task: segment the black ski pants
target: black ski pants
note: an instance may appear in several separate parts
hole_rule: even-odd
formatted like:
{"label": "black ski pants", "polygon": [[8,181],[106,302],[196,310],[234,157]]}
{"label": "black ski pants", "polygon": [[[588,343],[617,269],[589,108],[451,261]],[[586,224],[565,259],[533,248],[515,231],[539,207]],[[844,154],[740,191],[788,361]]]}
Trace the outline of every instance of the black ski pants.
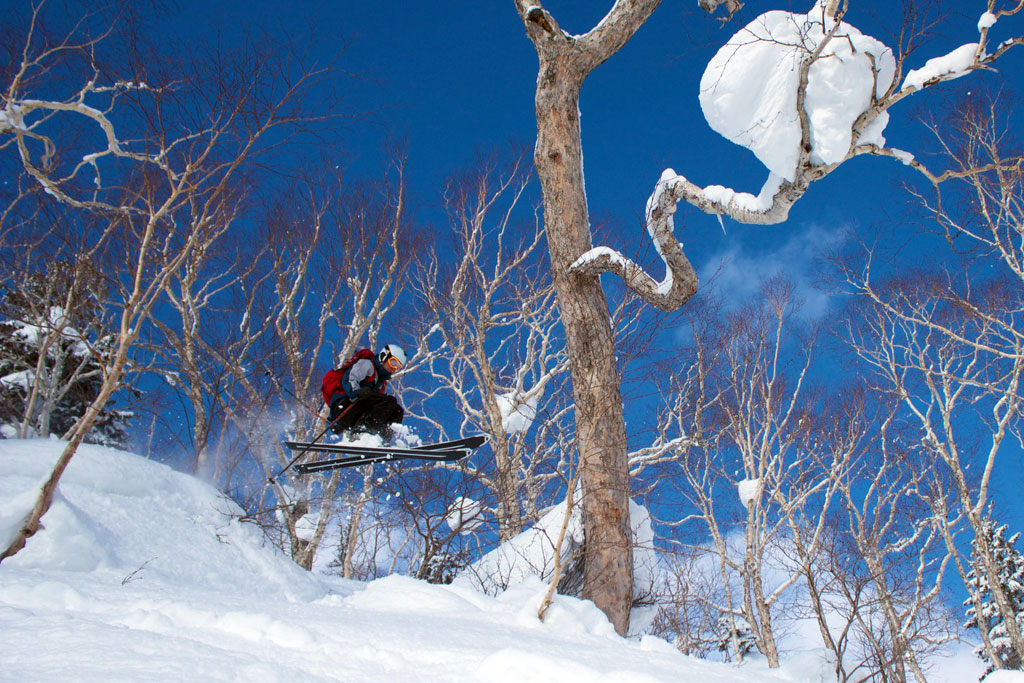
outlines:
{"label": "black ski pants", "polygon": [[387,394],[364,394],[351,403],[344,395],[338,395],[331,403],[330,417],[334,433],[339,434],[346,431],[364,431],[374,433],[384,433],[391,424],[401,423],[404,417],[404,410],[399,404],[396,398]]}

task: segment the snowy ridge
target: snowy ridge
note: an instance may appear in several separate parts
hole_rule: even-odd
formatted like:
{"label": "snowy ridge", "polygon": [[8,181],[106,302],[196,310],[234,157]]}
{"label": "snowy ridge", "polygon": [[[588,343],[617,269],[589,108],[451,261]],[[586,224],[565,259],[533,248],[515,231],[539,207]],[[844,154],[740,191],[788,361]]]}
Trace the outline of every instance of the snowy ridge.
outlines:
{"label": "snowy ridge", "polygon": [[[264,541],[258,528],[238,520],[239,509],[210,486],[157,463],[107,448],[83,445],[69,467],[56,503],[24,551],[0,565],[0,630],[5,634],[0,667],[6,680],[61,681],[154,680],[309,681],[581,681],[634,682],[700,680],[706,683],[738,683],[742,681],[811,681],[808,668],[778,672],[704,662],[681,655],[663,640],[647,637],[631,642],[616,636],[604,616],[589,602],[557,596],[543,624],[535,617],[546,586],[536,578],[526,579],[495,598],[465,587],[433,585],[396,575],[366,584],[303,572]],[[63,447],[62,441],[0,441],[0,531],[6,538],[33,502],[36,489]]]}
{"label": "snowy ridge", "polygon": [[[9,570],[77,572],[120,582],[126,575],[144,566],[137,577],[169,587],[191,584],[222,592],[254,592],[282,599],[311,598],[325,592],[308,574],[263,549],[264,539],[258,527],[238,521],[243,511],[211,486],[164,466],[120,451],[97,446],[83,445],[67,469],[50,512],[44,518],[44,530],[31,539],[26,549],[0,566],[0,577]],[[0,440],[0,541],[7,543],[35,500],[36,493],[65,444],[56,440]],[[239,586],[239,574],[247,576],[247,585]]]}

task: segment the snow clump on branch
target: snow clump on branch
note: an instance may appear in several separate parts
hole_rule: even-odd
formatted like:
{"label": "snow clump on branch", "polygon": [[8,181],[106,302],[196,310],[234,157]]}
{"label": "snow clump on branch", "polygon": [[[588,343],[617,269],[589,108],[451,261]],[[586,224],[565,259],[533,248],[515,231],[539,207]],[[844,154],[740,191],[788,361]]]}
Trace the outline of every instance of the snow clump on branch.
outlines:
{"label": "snow clump on branch", "polygon": [[[808,15],[774,10],[761,15],[734,35],[710,61],[701,80],[699,100],[710,127],[733,142],[749,148],[771,172],[792,182],[795,177],[803,135],[798,105],[803,65],[820,49],[820,53],[808,70],[804,107],[808,120],[811,164],[820,165],[842,162],[851,150],[854,123],[871,106],[873,98],[884,96],[895,78],[895,56],[890,48],[846,23],[837,24],[818,2]],[[882,112],[857,143],[884,145],[883,133],[889,114]]]}
{"label": "snow clump on branch", "polygon": [[968,74],[975,62],[978,50],[978,43],[969,43],[960,46],[946,55],[929,59],[922,68],[909,71],[904,81],[901,90],[907,90],[912,88],[919,89],[923,88],[925,83],[933,79],[946,76],[950,79],[961,77]]}
{"label": "snow clump on branch", "polygon": [[528,431],[536,418],[539,395],[521,395],[516,392],[504,393],[496,397],[499,409],[501,413],[503,430],[508,434],[524,433]]}
{"label": "snow clump on branch", "polygon": [[745,479],[737,483],[737,491],[741,502],[746,509],[749,509],[751,505],[760,495],[761,487],[761,483],[760,479]]}
{"label": "snow clump on branch", "polygon": [[451,529],[465,535],[478,528],[483,521],[484,506],[479,502],[467,497],[460,496],[454,500],[447,510],[445,520]]}

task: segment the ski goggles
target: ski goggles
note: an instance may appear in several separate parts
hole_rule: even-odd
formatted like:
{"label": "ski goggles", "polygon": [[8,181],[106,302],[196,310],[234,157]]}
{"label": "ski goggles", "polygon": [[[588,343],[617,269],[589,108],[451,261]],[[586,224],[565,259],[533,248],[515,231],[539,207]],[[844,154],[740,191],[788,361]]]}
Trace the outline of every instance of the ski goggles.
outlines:
{"label": "ski goggles", "polygon": [[388,372],[393,373],[397,372],[403,367],[403,363],[395,356],[390,356],[383,362],[383,366]]}

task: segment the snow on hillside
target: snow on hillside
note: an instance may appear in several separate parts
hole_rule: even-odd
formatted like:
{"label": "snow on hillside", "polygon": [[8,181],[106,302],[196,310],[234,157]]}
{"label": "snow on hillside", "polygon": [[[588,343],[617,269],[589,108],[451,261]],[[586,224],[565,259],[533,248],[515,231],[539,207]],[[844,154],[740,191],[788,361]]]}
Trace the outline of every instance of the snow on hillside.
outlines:
{"label": "snow on hillside", "polygon": [[[567,566],[571,559],[581,548],[584,540],[582,514],[578,496],[569,520],[565,519],[566,501],[552,507],[532,526],[472,563],[453,581],[453,585],[470,587],[487,594],[499,593],[504,587],[523,582],[534,575],[549,582],[554,573],[555,548],[560,547],[560,559]],[[649,511],[630,499],[630,515],[634,541],[633,553],[634,567],[633,596],[648,596],[656,592],[659,577],[658,558],[655,549],[653,529]],[[642,633],[649,627],[658,610],[652,604],[632,609],[630,620],[630,633]],[[561,547],[557,546],[560,529],[568,521]]]}
{"label": "snow on hillside", "polygon": [[[263,541],[259,528],[237,520],[238,508],[209,485],[137,456],[99,447],[83,446],[66,472],[58,496],[40,531],[20,554],[0,565],[0,673],[0,679],[22,681],[163,680],[517,681],[580,681],[637,682],[697,680],[707,683],[822,680],[820,659],[798,660],[781,672],[703,662],[680,655],[668,643],[652,637],[628,641],[617,637],[602,614],[588,602],[558,596],[545,624],[534,616],[545,587],[536,579],[527,580],[494,599],[466,587],[436,586],[396,575],[366,584],[303,572]],[[58,441],[0,441],[0,542],[8,539],[64,445]]]}

